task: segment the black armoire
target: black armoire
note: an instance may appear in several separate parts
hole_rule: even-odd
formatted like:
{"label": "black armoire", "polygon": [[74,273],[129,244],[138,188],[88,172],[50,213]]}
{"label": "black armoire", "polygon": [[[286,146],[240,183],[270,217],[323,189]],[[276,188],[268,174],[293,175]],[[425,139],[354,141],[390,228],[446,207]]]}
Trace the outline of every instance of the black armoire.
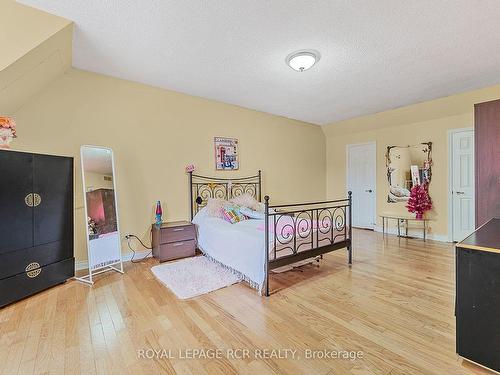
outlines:
{"label": "black armoire", "polygon": [[0,307],[4,306],[52,286],[62,283],[74,276],[73,223],[73,158],[0,150]]}

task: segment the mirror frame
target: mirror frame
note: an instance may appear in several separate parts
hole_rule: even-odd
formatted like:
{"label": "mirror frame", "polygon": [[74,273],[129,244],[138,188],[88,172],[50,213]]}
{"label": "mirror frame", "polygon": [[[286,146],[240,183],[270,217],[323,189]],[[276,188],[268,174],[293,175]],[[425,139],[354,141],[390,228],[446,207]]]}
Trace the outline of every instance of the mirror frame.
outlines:
{"label": "mirror frame", "polygon": [[[114,157],[114,153],[112,149],[108,147],[89,145],[82,145],[80,148],[80,153],[81,171],[83,192],[84,212],[85,217],[84,219],[86,238],[88,257],[88,275],[81,277],[76,277],[75,279],[91,285],[93,284],[93,276],[108,271],[115,271],[123,274],[123,261],[121,245],[121,237],[118,202],[118,194],[116,188],[116,177]],[[113,263],[101,267],[91,268],[92,260],[92,252],[90,246],[89,231],[87,219],[88,215],[88,211],[86,195],[84,159],[83,154],[85,148],[92,148],[110,151],[113,177],[113,186],[115,203],[116,217],[116,222],[118,237],[119,260]]]}
{"label": "mirror frame", "polygon": [[[416,144],[412,145],[400,146],[395,145],[389,146],[387,146],[386,155],[385,154],[386,163],[387,177],[387,181],[390,187],[391,178],[389,170],[389,167],[391,162],[390,155],[390,151],[394,148],[409,148],[421,145],[423,145],[427,146],[427,159],[429,162],[429,185],[432,180],[432,166],[433,162],[432,157],[432,142],[423,142]],[[392,203],[396,203],[394,202],[389,202]]]}

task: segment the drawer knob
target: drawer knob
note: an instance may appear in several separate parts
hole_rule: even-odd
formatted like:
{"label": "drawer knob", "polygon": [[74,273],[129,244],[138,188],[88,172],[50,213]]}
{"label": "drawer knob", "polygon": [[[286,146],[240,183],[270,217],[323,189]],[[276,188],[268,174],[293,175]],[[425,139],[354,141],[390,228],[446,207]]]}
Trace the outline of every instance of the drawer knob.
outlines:
{"label": "drawer knob", "polygon": [[182,231],[186,228],[175,228],[172,230],[177,232],[178,231]]}
{"label": "drawer knob", "polygon": [[177,242],[179,243],[174,243],[173,246],[176,247],[184,245],[184,242]]}

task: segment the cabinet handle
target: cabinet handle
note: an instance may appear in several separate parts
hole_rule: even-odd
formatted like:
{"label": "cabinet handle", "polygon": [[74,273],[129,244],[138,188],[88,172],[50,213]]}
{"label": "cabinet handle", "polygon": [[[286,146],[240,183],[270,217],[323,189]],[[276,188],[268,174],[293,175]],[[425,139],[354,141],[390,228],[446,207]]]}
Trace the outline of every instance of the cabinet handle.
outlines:
{"label": "cabinet handle", "polygon": [[456,191],[457,196],[458,195],[462,195],[466,193],[461,191],[460,191]]}
{"label": "cabinet handle", "polygon": [[182,231],[186,228],[175,228],[172,230],[177,232],[178,231]]}
{"label": "cabinet handle", "polygon": [[177,242],[179,243],[175,243],[174,242],[173,247],[176,247],[184,245],[184,242]]}
{"label": "cabinet handle", "polygon": [[31,193],[27,195],[26,195],[24,199],[25,203],[28,207],[33,207],[33,194]]}
{"label": "cabinet handle", "polygon": [[33,206],[36,207],[40,205],[42,200],[41,196],[37,193],[34,193],[33,196]]}

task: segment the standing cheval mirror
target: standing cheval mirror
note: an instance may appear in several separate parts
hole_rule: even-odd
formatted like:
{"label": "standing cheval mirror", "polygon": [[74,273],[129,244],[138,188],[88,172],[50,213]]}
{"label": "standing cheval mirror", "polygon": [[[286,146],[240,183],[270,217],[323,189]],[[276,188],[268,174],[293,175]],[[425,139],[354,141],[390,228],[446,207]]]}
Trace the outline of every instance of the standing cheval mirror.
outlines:
{"label": "standing cheval mirror", "polygon": [[108,271],[116,271],[123,274],[123,267],[121,253],[121,239],[119,225],[117,200],[113,151],[108,148],[86,145],[81,147],[81,159],[85,214],[86,234],[88,254],[89,274],[76,279],[89,284],[93,284],[93,276]]}

